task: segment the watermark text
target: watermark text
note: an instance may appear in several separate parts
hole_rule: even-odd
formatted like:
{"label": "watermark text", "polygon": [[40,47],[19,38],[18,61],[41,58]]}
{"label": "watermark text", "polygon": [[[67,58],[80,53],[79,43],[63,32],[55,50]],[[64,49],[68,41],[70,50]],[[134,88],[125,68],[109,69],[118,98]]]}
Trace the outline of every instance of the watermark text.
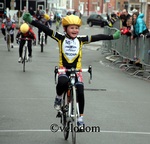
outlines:
{"label": "watermark text", "polygon": [[77,126],[73,126],[71,123],[69,127],[58,126],[60,125],[54,123],[50,125],[50,128],[51,132],[55,132],[54,133],[59,131],[60,132],[69,131],[73,132],[71,131],[79,132],[80,131],[89,132],[87,133],[92,132],[100,132],[100,127],[98,126],[87,126],[83,125],[82,130],[81,128]]}

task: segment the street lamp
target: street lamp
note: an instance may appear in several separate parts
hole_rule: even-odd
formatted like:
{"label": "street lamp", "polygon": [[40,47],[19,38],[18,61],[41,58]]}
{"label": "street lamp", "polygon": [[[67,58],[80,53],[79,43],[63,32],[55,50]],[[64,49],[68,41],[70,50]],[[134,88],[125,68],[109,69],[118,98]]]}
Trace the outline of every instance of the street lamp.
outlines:
{"label": "street lamp", "polygon": [[26,0],[26,11],[28,11],[28,0]]}

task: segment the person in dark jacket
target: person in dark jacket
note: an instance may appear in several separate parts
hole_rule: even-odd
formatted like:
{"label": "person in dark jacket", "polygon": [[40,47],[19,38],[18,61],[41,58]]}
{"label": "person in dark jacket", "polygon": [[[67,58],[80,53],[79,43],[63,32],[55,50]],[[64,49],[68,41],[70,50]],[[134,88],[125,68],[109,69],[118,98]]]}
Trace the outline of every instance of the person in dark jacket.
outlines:
{"label": "person in dark jacket", "polygon": [[127,27],[127,22],[128,20],[131,16],[125,8],[122,12],[122,25],[123,27]]}
{"label": "person in dark jacket", "polygon": [[34,18],[35,14],[35,13],[32,7],[30,7],[29,12]]}

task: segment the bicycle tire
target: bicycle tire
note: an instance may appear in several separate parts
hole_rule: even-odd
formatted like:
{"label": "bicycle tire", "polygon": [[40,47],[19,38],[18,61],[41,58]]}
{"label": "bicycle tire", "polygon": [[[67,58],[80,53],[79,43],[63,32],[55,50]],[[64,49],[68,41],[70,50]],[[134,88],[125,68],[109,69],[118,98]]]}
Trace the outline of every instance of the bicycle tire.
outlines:
{"label": "bicycle tire", "polygon": [[63,131],[64,135],[64,139],[67,140],[69,136],[70,126],[70,122],[68,121],[67,120],[68,104],[67,93],[68,92],[65,92],[63,98],[63,102],[62,113],[63,111],[62,117]]}
{"label": "bicycle tire", "polygon": [[71,92],[72,96],[72,115],[74,116],[73,119],[71,127],[72,133],[72,144],[76,144],[76,136],[77,128],[76,130],[77,126],[77,114],[76,101],[77,103],[76,98],[76,90],[75,86],[72,86],[72,94]]}
{"label": "bicycle tire", "polygon": [[43,35],[41,37],[41,52],[43,52],[44,45],[43,42],[44,42]]}
{"label": "bicycle tire", "polygon": [[26,59],[27,47],[25,46],[23,59],[22,63],[23,65],[23,72],[25,72],[25,67]]}
{"label": "bicycle tire", "polygon": [[7,35],[7,48],[9,52],[10,50],[10,35]]}

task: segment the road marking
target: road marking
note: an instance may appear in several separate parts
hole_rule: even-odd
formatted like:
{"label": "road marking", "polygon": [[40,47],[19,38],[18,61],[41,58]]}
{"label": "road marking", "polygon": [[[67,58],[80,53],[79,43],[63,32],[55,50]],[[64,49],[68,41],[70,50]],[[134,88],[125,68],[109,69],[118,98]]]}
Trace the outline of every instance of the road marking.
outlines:
{"label": "road marking", "polygon": [[[107,133],[118,134],[127,134],[142,135],[150,135],[150,132],[143,132],[129,131],[108,131],[102,130],[99,132],[103,133]],[[29,129],[23,130],[24,129],[20,130],[0,130],[0,133],[5,133],[20,132],[51,132],[51,130],[47,129]],[[61,132],[61,130],[56,131],[59,132]]]}
{"label": "road marking", "polygon": [[0,99],[8,99],[12,100],[12,99],[16,100],[17,99],[22,100],[20,99],[27,100],[36,100],[47,99],[51,99],[47,97],[39,98],[26,98],[14,97],[1,97]]}
{"label": "road marking", "polygon": [[133,134],[146,135],[150,135],[150,132],[141,132],[127,131],[105,131],[101,130],[100,132],[103,133],[109,133],[122,134]]}

